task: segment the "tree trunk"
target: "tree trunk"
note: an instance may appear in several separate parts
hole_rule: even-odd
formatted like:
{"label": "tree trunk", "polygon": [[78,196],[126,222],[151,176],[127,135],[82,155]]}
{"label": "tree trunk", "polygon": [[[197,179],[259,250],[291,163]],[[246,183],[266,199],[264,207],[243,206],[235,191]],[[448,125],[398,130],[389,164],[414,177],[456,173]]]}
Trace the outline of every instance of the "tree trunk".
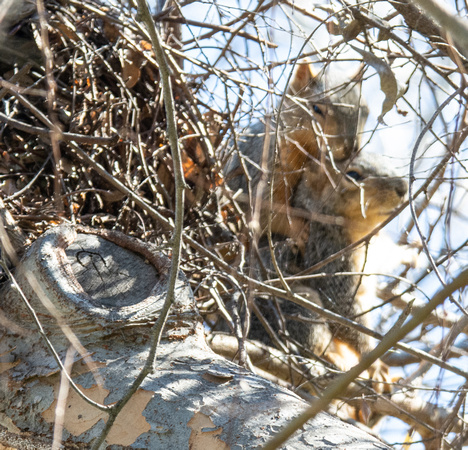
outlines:
{"label": "tree trunk", "polygon": [[[109,405],[121,398],[138,375],[148,356],[151,327],[164,302],[169,261],[150,245],[115,232],[60,226],[47,232],[32,245],[15,271],[15,278],[62,361],[70,359],[72,378],[82,393],[96,402]],[[257,376],[212,352],[205,342],[203,325],[186,279],[180,274],[177,285],[177,295],[157,355],[156,372],[148,376],[117,418],[106,440],[107,445],[132,448],[199,449],[258,448],[308,405],[293,393]],[[4,443],[25,449],[27,443],[18,444],[18,436],[29,437],[35,442],[51,442],[54,432],[54,423],[63,424],[63,429],[57,426],[56,434],[63,444],[84,444],[87,448],[101,432],[107,419],[107,413],[89,404],[64,382],[56,361],[51,354],[18,290],[8,283],[1,292],[3,311],[1,319],[0,364],[2,380],[0,422],[7,430],[0,437]],[[366,433],[323,412],[289,441],[286,448],[331,448],[389,448]]]}

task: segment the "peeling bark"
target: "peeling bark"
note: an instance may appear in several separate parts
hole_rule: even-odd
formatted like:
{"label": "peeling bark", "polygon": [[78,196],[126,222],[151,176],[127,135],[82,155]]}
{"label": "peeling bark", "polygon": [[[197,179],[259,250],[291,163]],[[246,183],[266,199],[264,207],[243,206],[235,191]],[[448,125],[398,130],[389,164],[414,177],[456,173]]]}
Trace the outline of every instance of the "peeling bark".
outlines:
{"label": "peeling bark", "polygon": [[[151,327],[164,301],[168,260],[150,245],[141,242],[116,233],[106,236],[92,235],[93,231],[63,226],[50,230],[32,245],[15,271],[15,278],[34,309],[46,333],[62,360],[75,336],[86,349],[86,355],[77,347],[71,377],[81,391],[96,402],[110,406],[121,398],[138,374],[147,357]],[[177,287],[177,296],[158,352],[157,371],[145,379],[141,387],[119,415],[106,442],[118,448],[183,448],[202,449],[255,448],[262,446],[269,438],[307,406],[298,396],[232,363],[212,352],[205,342],[203,326],[186,279],[180,274]],[[60,382],[59,367],[47,348],[17,291],[8,283],[0,293],[5,317],[21,328],[12,330],[2,325],[0,342],[1,396],[0,423],[6,430],[0,437],[0,442],[23,448],[23,444],[14,444],[15,439],[37,439],[52,440]],[[323,412],[293,437],[285,448],[294,449],[311,448],[383,449],[387,446],[364,432]],[[62,443],[67,446],[82,445],[87,449],[103,428],[107,414],[88,403],[70,387],[64,407]],[[154,254],[149,261],[145,251]]]}

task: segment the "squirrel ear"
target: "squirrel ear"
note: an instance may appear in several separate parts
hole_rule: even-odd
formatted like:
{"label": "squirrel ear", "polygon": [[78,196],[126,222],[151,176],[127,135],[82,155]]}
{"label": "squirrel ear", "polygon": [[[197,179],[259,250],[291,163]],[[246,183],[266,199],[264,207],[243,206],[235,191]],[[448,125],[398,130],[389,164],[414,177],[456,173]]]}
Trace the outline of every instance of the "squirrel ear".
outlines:
{"label": "squirrel ear", "polygon": [[296,94],[308,86],[313,85],[316,81],[317,74],[315,74],[312,68],[311,60],[306,59],[306,60],[299,62],[290,83],[290,91],[292,91],[292,94]]}

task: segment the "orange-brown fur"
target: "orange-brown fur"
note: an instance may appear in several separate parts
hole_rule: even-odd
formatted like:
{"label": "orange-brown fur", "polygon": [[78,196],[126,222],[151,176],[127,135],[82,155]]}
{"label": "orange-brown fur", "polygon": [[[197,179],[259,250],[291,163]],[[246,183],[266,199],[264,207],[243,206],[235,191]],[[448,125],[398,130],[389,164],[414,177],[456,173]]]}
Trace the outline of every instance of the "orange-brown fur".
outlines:
{"label": "orange-brown fur", "polygon": [[[367,115],[366,107],[360,105],[359,83],[355,81],[331,81],[322,74],[314,74],[310,63],[298,65],[289,87],[283,109],[280,114],[279,145],[275,146],[274,131],[257,125],[251,129],[252,137],[246,137],[243,144],[241,139],[240,153],[257,164],[261,164],[264,148],[263,133],[270,132],[269,158],[274,158],[275,147],[277,148],[276,164],[271,168],[269,180],[273,185],[273,207],[274,213],[271,217],[271,232],[295,239],[298,247],[303,248],[306,238],[304,231],[305,220],[291,213],[291,199],[307,164],[315,160],[322,159],[327,155],[338,161],[351,157],[359,148],[360,137]],[[231,187],[247,191],[245,175],[236,154],[228,166],[227,174]],[[263,192],[260,219],[261,232],[266,231],[270,218],[269,187]],[[257,188],[261,175],[256,169],[248,168],[253,190]]]}

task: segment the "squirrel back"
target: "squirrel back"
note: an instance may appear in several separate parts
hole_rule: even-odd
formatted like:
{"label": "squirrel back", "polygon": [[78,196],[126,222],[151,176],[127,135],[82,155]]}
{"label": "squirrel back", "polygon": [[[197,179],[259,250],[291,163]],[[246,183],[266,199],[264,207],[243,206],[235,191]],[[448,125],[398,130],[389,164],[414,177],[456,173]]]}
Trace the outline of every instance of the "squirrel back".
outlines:
{"label": "squirrel back", "polygon": [[[271,122],[268,131],[264,122],[255,123],[239,140],[239,152],[234,152],[226,167],[226,176],[229,186],[235,191],[242,190],[244,194],[242,201],[244,211],[250,213],[249,207],[253,205],[252,198],[259,198],[261,202],[260,226],[263,233],[268,223],[270,209],[269,196],[270,188],[266,185],[262,186],[263,192],[259,193],[260,179],[273,184],[273,203],[272,232],[286,236],[297,237],[299,229],[303,228],[303,221],[290,216],[291,199],[307,164],[320,159],[327,154],[332,156],[335,161],[342,161],[356,153],[360,145],[360,139],[368,113],[360,95],[360,82],[323,74],[314,74],[310,64],[300,64],[297,69],[290,84],[280,117],[278,128],[278,145],[276,145],[276,125]],[[267,160],[267,167],[261,163]]]}

